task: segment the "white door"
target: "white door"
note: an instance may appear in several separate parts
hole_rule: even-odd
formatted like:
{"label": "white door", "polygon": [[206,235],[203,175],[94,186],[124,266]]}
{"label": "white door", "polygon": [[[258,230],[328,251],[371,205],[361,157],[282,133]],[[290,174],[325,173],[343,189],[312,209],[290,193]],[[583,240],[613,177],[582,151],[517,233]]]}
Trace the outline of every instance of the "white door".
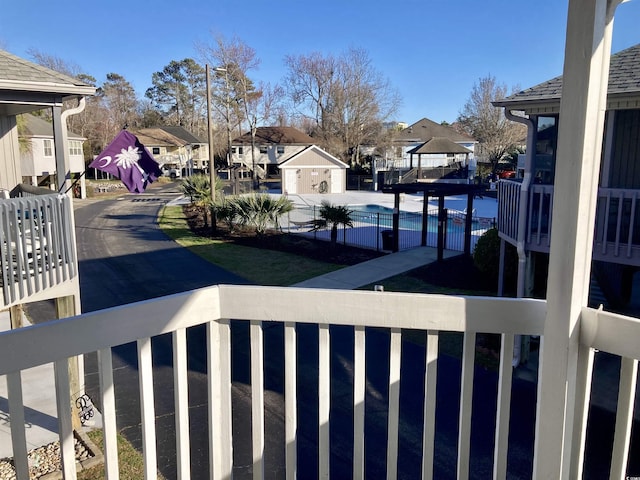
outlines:
{"label": "white door", "polygon": [[285,169],[285,184],[283,189],[283,193],[285,192],[289,194],[297,194],[297,175],[295,169]]}
{"label": "white door", "polygon": [[340,169],[331,169],[331,188],[330,193],[344,193],[343,188],[343,171]]}

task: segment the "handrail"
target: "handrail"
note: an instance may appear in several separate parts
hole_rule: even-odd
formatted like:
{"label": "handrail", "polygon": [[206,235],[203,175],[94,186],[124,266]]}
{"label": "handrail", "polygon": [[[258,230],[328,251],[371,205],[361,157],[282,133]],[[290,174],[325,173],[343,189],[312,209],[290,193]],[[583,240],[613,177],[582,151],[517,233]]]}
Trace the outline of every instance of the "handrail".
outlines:
{"label": "handrail", "polygon": [[0,200],[0,265],[2,269],[0,276],[3,294],[3,307],[46,298],[53,298],[56,292],[48,290],[77,278],[77,265],[71,217],[72,213],[71,201],[68,196],[49,192],[49,195],[40,195]]}
{"label": "handrail", "polygon": [[10,196],[14,198],[19,197],[24,197],[44,195],[57,195],[57,192],[51,190],[47,188],[25,184],[18,184],[11,192]]}
{"label": "handrail", "polygon": [[[319,472],[328,471],[332,437],[328,435],[331,409],[335,399],[329,393],[332,382],[332,326],[353,326],[355,348],[353,369],[346,368],[353,375],[354,401],[354,475],[363,473],[363,458],[365,409],[360,404],[371,380],[366,369],[365,328],[387,331],[390,339],[389,362],[388,409],[384,414],[388,419],[387,466],[392,477],[398,467],[398,437],[406,427],[401,420],[403,406],[398,397],[404,367],[403,336],[406,330],[427,332],[426,390],[424,394],[423,467],[430,475],[434,471],[435,395],[438,359],[437,344],[439,331],[464,333],[462,361],[457,471],[464,477],[469,469],[472,417],[496,414],[496,445],[503,445],[495,454],[494,475],[505,479],[507,452],[505,426],[509,424],[510,359],[515,334],[541,335],[546,314],[546,303],[541,300],[294,288],[219,285],[103,310],[0,334],[0,374],[10,378],[9,403],[18,419],[21,410],[18,379],[22,370],[55,361],[61,368],[68,357],[98,351],[102,383],[105,388],[102,399],[106,446],[111,449],[116,443],[115,404],[109,397],[112,387],[111,347],[138,341],[140,396],[143,412],[142,428],[149,433],[143,451],[148,470],[155,470],[153,375],[150,346],[152,337],[171,333],[175,349],[185,355],[185,329],[198,325],[207,325],[207,368],[212,396],[207,407],[212,418],[209,432],[216,460],[212,467],[223,479],[233,468],[231,413],[231,357],[235,342],[231,342],[229,318],[249,324],[251,355],[252,438],[257,439],[254,443],[254,470],[263,468],[265,388],[263,378],[266,373],[263,357],[263,322],[276,322],[284,328],[284,362],[287,475],[294,476],[297,469],[306,467],[296,462],[297,409],[299,401],[295,382],[328,386],[319,390],[319,457]],[[606,348],[627,358],[640,357],[640,320],[584,309],[581,342],[587,349]],[[500,400],[494,413],[484,412],[473,399],[475,343],[477,333],[501,333],[503,341],[499,379]],[[318,379],[296,376],[297,330],[304,324],[317,325],[319,354]],[[184,391],[176,391],[176,431],[181,443],[177,455],[188,455],[189,424],[178,419],[188,419],[187,386],[183,384]],[[631,432],[626,430],[615,438],[623,446],[614,448],[615,470],[624,469],[625,455],[623,437]],[[12,436],[15,452],[27,452],[21,445],[20,425],[11,425],[18,434]],[[107,460],[110,477],[117,468],[117,458]],[[177,377],[185,374],[183,357],[174,372]],[[625,397],[632,385],[625,369],[624,380]],[[59,386],[58,395],[68,394],[68,390]]]}
{"label": "handrail", "polygon": [[[596,222],[594,238],[594,259],[639,266],[640,262],[640,236],[638,226],[640,222],[640,189],[599,188],[597,201]],[[528,194],[525,229],[525,240],[528,248],[545,250],[549,248],[551,235],[554,194],[554,186],[545,184],[532,184]],[[498,185],[499,199],[498,225],[501,236],[513,242],[517,239],[517,222],[521,215],[517,206],[517,200],[520,195],[520,183],[512,180],[501,180]]]}

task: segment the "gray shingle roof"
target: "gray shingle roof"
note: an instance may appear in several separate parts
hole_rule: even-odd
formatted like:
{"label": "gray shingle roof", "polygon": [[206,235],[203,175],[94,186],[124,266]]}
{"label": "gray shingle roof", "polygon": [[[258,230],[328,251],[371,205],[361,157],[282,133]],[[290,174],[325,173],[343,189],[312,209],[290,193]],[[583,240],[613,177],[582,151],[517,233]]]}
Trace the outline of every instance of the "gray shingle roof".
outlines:
{"label": "gray shingle roof", "polygon": [[[25,129],[24,134],[28,137],[54,137],[53,125],[47,121],[31,114],[24,114],[23,117],[25,120]],[[68,138],[73,139],[82,139],[81,135],[68,131]]]}
{"label": "gray shingle roof", "polygon": [[5,81],[20,83],[40,83],[62,85],[70,87],[90,87],[90,86],[74,78],[28,61],[3,50],[0,50],[0,82]]}
{"label": "gray shingle roof", "polygon": [[471,136],[461,133],[449,126],[439,124],[426,118],[424,118],[404,129],[398,133],[396,140],[401,142],[408,141],[421,141],[425,142],[435,137],[443,137],[455,142],[476,142]]}
{"label": "gray shingle roof", "polygon": [[[311,145],[315,144],[315,140],[308,135],[292,127],[258,127],[256,130],[256,144],[277,144],[282,145],[286,144],[293,145]],[[247,143],[251,143],[251,136],[249,132],[233,140],[233,144]]]}
{"label": "gray shingle roof", "polygon": [[[131,133],[137,136],[141,143],[148,147],[155,146],[159,146],[182,147],[191,143],[165,130],[165,127],[152,127],[136,130],[131,130]],[[202,143],[198,141],[197,143]]]}
{"label": "gray shingle roof", "polygon": [[[608,95],[638,94],[640,90],[640,43],[617,53],[611,56],[608,89]],[[518,104],[538,103],[559,103],[562,89],[562,75],[512,95],[501,101],[493,102],[497,106],[514,106]]]}
{"label": "gray shingle roof", "polygon": [[408,151],[408,153],[413,154],[467,154],[472,153],[470,150],[444,137],[434,137],[426,142]]}
{"label": "gray shingle roof", "polygon": [[157,127],[170,134],[185,141],[190,144],[207,143],[207,141],[200,138],[196,136],[181,126],[160,126]]}

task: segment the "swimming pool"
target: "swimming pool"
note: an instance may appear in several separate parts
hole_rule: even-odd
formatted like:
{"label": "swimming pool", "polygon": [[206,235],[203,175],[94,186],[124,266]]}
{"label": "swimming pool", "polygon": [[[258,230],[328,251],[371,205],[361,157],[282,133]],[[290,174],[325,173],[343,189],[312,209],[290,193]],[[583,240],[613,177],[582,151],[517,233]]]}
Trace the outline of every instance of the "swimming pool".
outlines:
{"label": "swimming pool", "polygon": [[[355,205],[348,207],[353,211],[352,216],[354,222],[360,222],[377,225],[387,228],[391,228],[393,220],[393,209],[388,207],[372,204],[365,205]],[[411,230],[422,230],[422,212],[412,212],[400,210],[399,228]],[[466,214],[458,212],[448,212],[447,232],[451,233],[464,231],[465,221]],[[427,229],[434,232],[437,230],[438,220],[437,213],[428,213]],[[477,220],[472,220],[472,231],[489,228]]]}

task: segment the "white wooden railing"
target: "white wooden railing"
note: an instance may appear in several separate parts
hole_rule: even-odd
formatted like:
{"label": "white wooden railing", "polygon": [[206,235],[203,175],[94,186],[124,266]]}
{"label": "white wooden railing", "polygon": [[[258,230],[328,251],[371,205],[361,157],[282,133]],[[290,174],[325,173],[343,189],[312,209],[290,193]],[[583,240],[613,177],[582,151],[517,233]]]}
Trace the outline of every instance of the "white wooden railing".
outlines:
{"label": "white wooden railing", "polygon": [[498,228],[501,235],[512,242],[516,242],[518,238],[518,211],[520,199],[521,182],[504,180],[498,182],[498,213],[497,218]]}
{"label": "white wooden railing", "polygon": [[77,278],[77,266],[72,217],[71,200],[66,195],[48,194],[0,200],[0,265],[2,270],[0,279],[3,293],[2,306],[6,307],[14,305],[56,296],[51,290],[55,287],[65,285]]}
{"label": "white wooden railing", "polygon": [[[638,220],[640,216],[640,190],[628,189],[599,188],[598,193],[593,258],[597,260],[640,266],[640,226]],[[553,185],[532,184],[529,188],[525,242],[529,249],[540,251],[549,251],[550,246],[554,192]],[[521,185],[519,181],[501,180],[498,184],[499,199],[498,214],[498,227],[502,237],[515,243],[518,237],[518,213]]]}
{"label": "white wooden railing", "polygon": [[600,188],[598,194],[598,205],[597,210],[594,252],[594,258],[601,260],[612,259],[618,263],[630,264],[640,266],[640,225],[638,219],[640,219],[640,190]]}
{"label": "white wooden railing", "polygon": [[[380,353],[368,352],[366,328],[382,329],[389,335],[388,382],[388,405],[385,413],[388,434],[386,452],[387,478],[397,478],[399,440],[403,435],[400,401],[401,373],[407,368],[402,357],[403,336],[408,332],[422,331],[426,343],[424,372],[423,417],[416,422],[422,429],[422,478],[432,478],[437,457],[435,439],[437,385],[458,380],[438,377],[438,340],[440,331],[464,333],[457,435],[457,461],[449,468],[461,479],[469,478],[472,416],[495,415],[494,478],[506,478],[512,380],[511,360],[515,335],[542,335],[546,303],[538,300],[245,286],[215,286],[0,334],[0,375],[7,375],[13,448],[18,479],[27,479],[27,466],[20,371],[49,362],[55,363],[58,405],[69,405],[67,357],[98,351],[105,446],[105,467],[110,479],[119,478],[116,444],[116,417],[111,347],[137,341],[141,413],[146,478],[156,477],[156,443],[151,338],[168,332],[173,337],[175,398],[177,478],[189,478],[189,431],[186,328],[206,324],[210,461],[212,478],[230,479],[234,468],[232,424],[231,361],[232,353],[231,322],[249,322],[251,378],[251,444],[254,478],[265,478],[265,359],[263,322],[283,324],[285,456],[286,478],[295,479],[297,474],[322,478],[329,477],[331,451],[330,422],[332,407],[332,355],[331,326],[347,326],[353,329],[353,364],[347,367],[353,378],[353,478],[380,477],[382,472],[365,471],[365,394],[371,390],[367,359]],[[576,401],[587,406],[594,347],[623,356],[619,411],[611,478],[625,470],[630,434],[636,361],[640,356],[640,325],[639,320],[584,308],[579,371],[586,374],[580,379],[587,396]],[[501,333],[502,342],[495,412],[478,411],[473,399],[475,350],[477,333]],[[318,438],[318,470],[310,473],[306,464],[297,462],[297,440],[300,425],[298,383],[304,380],[317,384]],[[302,324],[317,324],[317,379],[300,378],[297,332]],[[65,479],[75,478],[70,412],[66,408],[59,412]],[[570,460],[580,466],[584,449],[577,448]],[[557,454],[545,451],[543,440],[538,456]],[[576,431],[581,433],[582,418],[576,419]]]}

